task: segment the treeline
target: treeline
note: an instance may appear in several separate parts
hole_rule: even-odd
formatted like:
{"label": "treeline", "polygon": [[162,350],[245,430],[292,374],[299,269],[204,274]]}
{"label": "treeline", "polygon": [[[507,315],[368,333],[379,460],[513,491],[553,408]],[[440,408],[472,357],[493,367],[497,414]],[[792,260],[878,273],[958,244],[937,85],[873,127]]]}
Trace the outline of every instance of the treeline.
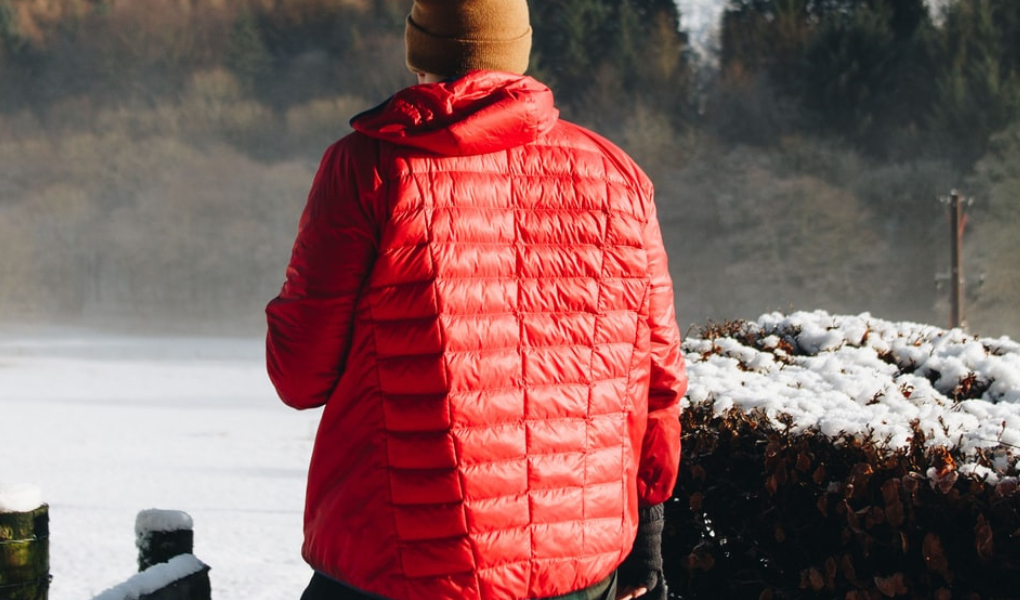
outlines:
{"label": "treeline", "polygon": [[[141,107],[182,102],[198,79],[219,71],[229,76],[239,98],[255,102],[277,114],[319,98],[333,97],[348,90],[366,98],[389,93],[404,82],[406,71],[389,59],[398,54],[402,42],[403,2],[356,0],[153,0],[142,2],[103,0],[72,0],[56,3],[39,0],[0,0],[0,111],[11,115],[25,110],[44,120],[70,103],[96,110],[113,107]],[[285,155],[290,149],[259,149]]]}
{"label": "treeline", "polygon": [[747,132],[744,139],[773,138],[777,135],[807,131],[836,137],[877,159],[896,160],[930,157],[946,159],[967,170],[985,153],[990,136],[1015,122],[1020,112],[1020,4],[1009,0],[955,0],[933,16],[924,0],[800,0],[786,3],[767,0],[732,0],[723,18],[721,36],[721,78],[727,87],[765,86],[769,95],[792,103],[799,109],[788,118],[771,120],[766,127]]}
{"label": "treeline", "polygon": [[[957,187],[976,198],[968,224],[969,313],[978,331],[1019,334],[1020,251],[1012,241],[1020,207],[1020,3],[1011,0],[951,0],[933,14],[922,0],[729,0],[708,51],[692,43],[673,0],[561,0],[532,3],[534,46],[530,73],[552,86],[564,116],[600,130],[630,151],[654,178],[684,321],[754,317],[768,309],[820,308],[942,323],[946,315],[936,275],[948,268],[948,231],[938,197]],[[403,23],[409,0],[0,0],[0,316],[163,317],[186,323],[260,320],[260,306],[276,292],[305,193],[321,150],[348,131],[346,120],[413,81],[403,64]]]}

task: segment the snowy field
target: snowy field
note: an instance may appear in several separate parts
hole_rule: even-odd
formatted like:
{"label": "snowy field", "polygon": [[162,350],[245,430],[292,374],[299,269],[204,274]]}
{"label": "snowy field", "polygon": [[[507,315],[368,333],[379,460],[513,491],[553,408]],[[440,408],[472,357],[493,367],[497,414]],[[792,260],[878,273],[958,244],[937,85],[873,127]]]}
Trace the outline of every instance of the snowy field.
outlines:
{"label": "snowy field", "polygon": [[51,600],[87,600],[137,572],[134,526],[138,511],[151,508],[184,510],[194,518],[196,556],[212,567],[210,576],[216,600],[298,598],[311,573],[299,556],[305,473],[319,411],[300,413],[280,404],[263,370],[263,340],[183,337],[134,338],[68,330],[40,332],[0,327],[0,482],[35,484],[50,507]]}
{"label": "snowy field", "polygon": [[[212,593],[217,600],[297,599],[311,573],[299,557],[304,478],[319,411],[299,413],[280,404],[264,372],[262,340],[185,337],[127,337],[68,330],[41,332],[0,328],[0,482],[39,485],[51,512],[51,600],[87,600],[135,573],[134,523],[137,512],[151,508],[184,510],[194,518],[196,556],[211,566]],[[769,314],[746,326],[742,335],[684,341],[691,384],[683,405],[707,403],[716,409],[761,410],[778,424],[784,415],[792,416],[794,429],[818,431],[827,435],[871,435],[891,449],[907,446],[916,421],[929,443],[953,447],[972,457],[986,456],[986,466],[965,459],[958,470],[993,479],[1016,476],[1020,433],[1020,344],[1006,338],[984,339],[921,324],[888,322],[867,315],[845,316],[803,312],[789,315]]]}

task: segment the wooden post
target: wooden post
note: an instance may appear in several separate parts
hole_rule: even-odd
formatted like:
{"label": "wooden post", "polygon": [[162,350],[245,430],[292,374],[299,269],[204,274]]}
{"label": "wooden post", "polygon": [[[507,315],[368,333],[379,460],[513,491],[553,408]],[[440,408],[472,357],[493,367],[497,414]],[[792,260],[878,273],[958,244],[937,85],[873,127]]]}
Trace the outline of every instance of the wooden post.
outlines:
{"label": "wooden post", "polygon": [[150,509],[138,513],[135,527],[137,544],[139,552],[138,558],[139,572],[151,573],[168,566],[160,563],[190,561],[197,567],[184,576],[169,582],[164,586],[139,596],[137,600],[211,600],[211,586],[209,576],[209,568],[192,555],[194,538],[192,518],[185,511]]}
{"label": "wooden post", "polygon": [[139,512],[136,518],[136,544],[138,548],[138,561],[139,571],[143,571],[153,565],[166,562],[179,555],[192,553],[194,539],[192,518],[184,511],[150,509]]}
{"label": "wooden post", "polygon": [[49,567],[49,529],[48,506],[44,504],[34,509],[24,512],[0,512],[0,600],[47,600],[50,582]]}
{"label": "wooden post", "polygon": [[183,511],[150,509],[138,512],[135,525],[139,572],[120,584],[108,589],[92,599],[95,600],[211,600],[210,567],[199,560],[192,554],[193,538],[193,523],[190,515]]}
{"label": "wooden post", "polygon": [[950,328],[964,327],[965,323],[963,311],[963,278],[962,255],[963,234],[965,223],[963,211],[963,200],[958,191],[952,190],[949,200],[951,239],[950,292]]}

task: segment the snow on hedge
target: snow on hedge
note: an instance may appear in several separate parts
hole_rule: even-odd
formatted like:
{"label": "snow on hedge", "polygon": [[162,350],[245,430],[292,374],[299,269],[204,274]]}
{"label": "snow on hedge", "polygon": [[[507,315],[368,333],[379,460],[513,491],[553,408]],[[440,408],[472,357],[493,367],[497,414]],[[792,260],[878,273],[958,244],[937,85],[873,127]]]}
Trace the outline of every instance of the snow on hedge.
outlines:
{"label": "snow on hedge", "polygon": [[979,451],[992,458],[993,470],[970,461],[959,470],[993,478],[1017,470],[1013,449],[1020,447],[1020,345],[1007,338],[983,339],[956,329],[947,330],[917,323],[884,321],[867,314],[843,317],[818,311],[763,315],[758,321],[712,327],[683,341],[690,382],[685,406],[710,405],[719,416],[732,409],[748,412],[758,409],[776,426],[785,427],[784,420],[796,431],[815,431],[835,439],[844,434],[871,438],[890,450],[906,449],[918,425],[929,446],[943,446],[975,459]]}

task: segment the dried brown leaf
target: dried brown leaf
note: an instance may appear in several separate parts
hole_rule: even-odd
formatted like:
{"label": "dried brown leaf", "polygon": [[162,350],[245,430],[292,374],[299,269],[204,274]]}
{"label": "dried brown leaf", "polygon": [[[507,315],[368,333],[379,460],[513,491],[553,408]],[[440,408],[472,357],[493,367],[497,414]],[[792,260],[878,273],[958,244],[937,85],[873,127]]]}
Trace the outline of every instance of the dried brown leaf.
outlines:
{"label": "dried brown leaf", "polygon": [[870,463],[863,462],[855,465],[852,470],[851,474],[851,478],[858,481],[865,481],[873,475],[874,470]]}
{"label": "dried brown leaf", "polygon": [[938,475],[943,475],[948,472],[957,470],[956,464],[949,451],[945,446],[937,446],[932,449],[932,461]]}
{"label": "dried brown leaf", "polygon": [[852,469],[848,479],[847,494],[848,497],[859,497],[867,494],[869,480],[874,472],[873,467],[868,463],[865,462],[856,464]]}
{"label": "dried brown leaf", "polygon": [[882,508],[875,506],[873,506],[861,511],[865,520],[865,527],[869,530],[873,528],[877,525],[882,525],[885,521],[885,514]]}
{"label": "dried brown leaf", "polygon": [[890,479],[885,482],[882,487],[882,494],[885,506],[885,516],[890,525],[895,528],[899,528],[902,524],[904,520],[904,510],[900,495],[900,483],[899,479]]}
{"label": "dried brown leaf", "polygon": [[932,483],[932,487],[945,495],[949,493],[953,488],[959,476],[957,471],[953,470],[949,470],[940,473],[936,473],[934,481]]}
{"label": "dried brown leaf", "polygon": [[712,569],[715,565],[715,560],[710,548],[704,543],[700,543],[693,548],[691,553],[687,557],[686,562],[689,569],[706,571]]}
{"label": "dried brown leaf", "polygon": [[948,582],[952,582],[952,575],[949,569],[948,562],[939,536],[933,533],[928,533],[925,537],[922,544],[922,555],[929,570],[939,574]]}
{"label": "dried brown leaf", "polygon": [[991,526],[986,520],[983,515],[979,514],[975,528],[975,543],[978,556],[983,560],[988,560],[992,558],[994,554],[993,531]]}
{"label": "dried brown leaf", "polygon": [[840,562],[840,571],[847,580],[856,587],[861,588],[865,587],[864,582],[858,579],[853,562],[852,555],[848,554],[844,554]]}
{"label": "dried brown leaf", "polygon": [[786,464],[784,460],[777,465],[774,474],[776,478],[776,483],[780,486],[786,483],[788,474]]}
{"label": "dried brown leaf", "polygon": [[881,492],[884,503],[888,506],[895,503],[900,500],[900,478],[890,478],[884,482],[881,488]]}
{"label": "dried brown leaf", "polygon": [[691,476],[693,480],[697,480],[704,481],[706,477],[706,473],[704,468],[700,465],[694,465],[691,469]]}
{"label": "dried brown leaf", "polygon": [[779,461],[779,455],[781,448],[780,442],[774,436],[768,443],[764,452],[766,469],[771,471]]}
{"label": "dried brown leaf", "polygon": [[1015,495],[1018,489],[1018,482],[1014,479],[1007,479],[999,482],[996,486],[996,494],[1000,497],[1009,497]]}
{"label": "dried brown leaf", "polygon": [[904,489],[911,497],[915,505],[919,503],[918,494],[920,484],[925,478],[922,474],[915,472],[910,472],[902,480]]}
{"label": "dried brown leaf", "polygon": [[860,533],[863,531],[859,525],[858,514],[850,507],[848,502],[844,499],[843,503],[846,509],[846,513],[847,523],[850,529],[856,533]]}
{"label": "dried brown leaf", "polygon": [[831,556],[826,559],[824,566],[825,570],[825,579],[826,587],[831,590],[835,588],[835,580],[838,570],[837,562],[834,556]]}
{"label": "dried brown leaf", "polygon": [[903,573],[896,573],[887,577],[874,576],[875,584],[879,591],[884,595],[891,598],[898,595],[909,593],[904,581]]}
{"label": "dried brown leaf", "polygon": [[857,535],[857,540],[861,547],[862,554],[864,558],[870,558],[870,552],[875,540],[869,533],[861,533]]}
{"label": "dried brown leaf", "polygon": [[[807,579],[808,585],[813,591],[817,592],[824,588],[824,580],[820,571],[816,567],[811,567],[807,572]],[[802,582],[803,580],[803,574],[802,576]]]}

